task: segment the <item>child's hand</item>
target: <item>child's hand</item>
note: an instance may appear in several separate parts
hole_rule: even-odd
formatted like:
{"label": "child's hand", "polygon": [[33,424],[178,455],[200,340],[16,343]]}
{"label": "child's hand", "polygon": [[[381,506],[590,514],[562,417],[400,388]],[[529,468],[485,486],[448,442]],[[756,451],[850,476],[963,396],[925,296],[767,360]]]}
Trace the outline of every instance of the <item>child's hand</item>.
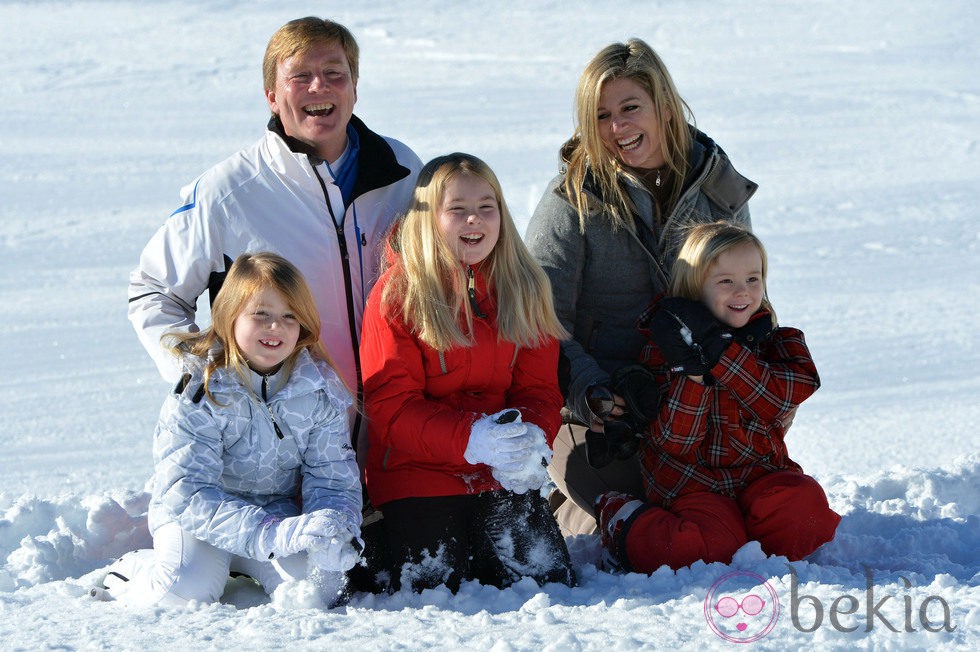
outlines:
{"label": "child's hand", "polygon": [[520,494],[539,489],[550,479],[546,468],[552,459],[552,452],[546,441],[544,432],[538,427],[531,423],[526,423],[528,437],[533,445],[522,457],[506,467],[491,466],[492,477],[506,490]]}
{"label": "child's hand", "polygon": [[[535,442],[528,436],[528,426],[521,422],[519,410],[504,410],[495,414],[484,416],[474,422],[468,443],[464,453],[464,459],[470,464],[484,464],[507,471],[519,469],[524,459],[533,447]],[[512,421],[508,420],[513,416],[517,417]]]}
{"label": "child's hand", "polygon": [[700,343],[720,330],[722,326],[710,311],[708,307],[700,301],[678,297],[666,297],[659,302],[660,310],[665,310],[671,313],[688,327],[692,341]]}
{"label": "child's hand", "polygon": [[288,556],[310,548],[325,544],[332,538],[346,536],[348,540],[351,536],[349,531],[348,518],[340,511],[323,509],[293,517],[282,518],[270,517],[263,521],[253,539],[254,558],[262,560]]}
{"label": "child's hand", "polygon": [[731,340],[731,336],[715,318],[704,304],[698,301],[677,297],[670,297],[662,300],[650,320],[649,327],[651,339],[658,345],[672,371],[697,376],[706,374],[718,361]]}
{"label": "child's hand", "polygon": [[732,330],[732,336],[738,342],[749,348],[753,349],[762,341],[766,339],[773,329],[772,317],[768,311],[762,310],[756,312],[744,326]]}
{"label": "child's hand", "polygon": [[313,567],[324,571],[335,572],[342,572],[347,571],[354,567],[360,558],[361,553],[364,549],[364,542],[358,537],[349,532],[344,533],[310,549],[308,553],[309,564]]}

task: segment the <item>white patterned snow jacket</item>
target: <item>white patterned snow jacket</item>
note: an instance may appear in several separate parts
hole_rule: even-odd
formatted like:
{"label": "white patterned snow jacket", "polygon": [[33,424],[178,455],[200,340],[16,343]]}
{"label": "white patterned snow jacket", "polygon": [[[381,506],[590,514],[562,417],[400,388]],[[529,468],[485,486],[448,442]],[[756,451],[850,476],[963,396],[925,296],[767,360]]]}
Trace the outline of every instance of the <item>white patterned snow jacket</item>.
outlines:
{"label": "white patterned snow jacket", "polygon": [[[348,409],[353,400],[333,370],[303,349],[283,387],[284,378],[267,377],[267,404],[261,400],[262,375],[252,373],[253,390],[249,389],[230,368],[218,368],[212,375],[211,390],[220,406],[203,394],[203,365],[199,359],[184,360],[185,368],[192,376],[181,393],[172,393],[163,405],[154,438],[155,466],[148,517],[150,532],[171,521],[196,538],[239,556],[256,558],[252,544],[264,518],[271,516],[286,517],[298,515],[300,486],[304,513],[326,508],[344,512],[351,524],[360,525],[362,500],[359,473],[349,436]],[[278,435],[268,409],[273,412],[283,438]]]}

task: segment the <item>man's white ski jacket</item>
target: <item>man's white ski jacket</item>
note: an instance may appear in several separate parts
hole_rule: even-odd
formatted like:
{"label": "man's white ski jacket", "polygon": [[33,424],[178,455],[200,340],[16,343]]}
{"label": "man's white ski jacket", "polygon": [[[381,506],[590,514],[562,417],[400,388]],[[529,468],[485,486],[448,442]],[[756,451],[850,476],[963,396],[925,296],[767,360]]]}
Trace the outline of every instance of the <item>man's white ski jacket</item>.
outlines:
{"label": "man's white ski jacket", "polygon": [[374,134],[355,116],[350,120],[358,136],[358,173],[350,204],[345,207],[341,193],[325,163],[310,154],[292,150],[274,117],[263,139],[211,168],[182,190],[182,203],[143,249],[138,268],[132,272],[129,289],[129,318],[166,381],[175,382],[180,374],[179,361],[160,345],[161,336],[171,331],[197,331],[195,312],[198,297],[208,290],[212,301],[232,262],[241,254],[269,251],[282,255],[303,273],[311,289],[322,320],[321,337],[348,387],[358,388],[358,342],[365,298],[376,280],[384,236],[392,221],[407,208],[422,161],[402,142]]}

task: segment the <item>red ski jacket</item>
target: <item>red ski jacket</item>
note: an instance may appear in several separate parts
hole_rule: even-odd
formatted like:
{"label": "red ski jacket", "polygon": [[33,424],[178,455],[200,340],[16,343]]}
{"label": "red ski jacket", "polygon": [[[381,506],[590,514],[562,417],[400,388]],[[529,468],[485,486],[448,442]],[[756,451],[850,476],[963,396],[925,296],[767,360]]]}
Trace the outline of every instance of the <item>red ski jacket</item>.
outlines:
{"label": "red ski jacket", "polygon": [[473,317],[475,345],[439,352],[421,341],[401,319],[381,314],[380,296],[392,273],[385,273],[370,294],[365,310],[360,349],[364,388],[364,409],[368,422],[369,446],[366,468],[366,485],[372,504],[379,505],[401,498],[471,494],[500,489],[486,465],[469,465],[463,457],[474,420],[509,407],[521,410],[523,420],[542,428],[550,446],[560,426],[562,399],[557,382],[558,341],[552,338],[537,348],[517,348],[513,343],[497,339],[495,296],[487,289],[485,279],[476,271],[477,305],[486,318]]}
{"label": "red ski jacket", "polygon": [[789,456],[784,440],[785,429],[782,419],[819,387],[820,381],[802,332],[792,328],[778,328],[755,350],[733,341],[710,372],[715,384],[702,384],[668,370],[658,349],[652,344],[646,347],[643,362],[653,368],[660,384],[661,398],[658,417],[650,426],[649,436],[641,446],[642,471],[649,501],[667,507],[680,495],[703,490],[734,497],[749,483],[770,472],[782,470],[803,471]]}

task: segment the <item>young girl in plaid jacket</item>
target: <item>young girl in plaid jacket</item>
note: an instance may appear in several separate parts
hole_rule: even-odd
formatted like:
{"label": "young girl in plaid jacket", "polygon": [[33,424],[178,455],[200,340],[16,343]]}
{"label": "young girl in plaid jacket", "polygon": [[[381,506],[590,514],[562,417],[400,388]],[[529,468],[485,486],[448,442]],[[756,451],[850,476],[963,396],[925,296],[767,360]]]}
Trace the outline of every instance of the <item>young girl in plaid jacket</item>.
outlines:
{"label": "young girl in plaid jacket", "polygon": [[650,340],[641,361],[653,369],[660,392],[657,410],[641,448],[646,501],[612,491],[597,499],[596,511],[607,559],[625,569],[649,573],[665,564],[676,569],[699,560],[729,562],[736,551],[749,540],[759,541],[765,553],[799,560],[833,538],[840,516],[831,510],[822,487],[788,456],[784,435],[797,406],[819,388],[820,380],[801,331],[778,326],[765,292],[766,254],[761,242],[750,231],[730,223],[718,222],[693,227],[672,270],[669,297],[654,303],[640,321]]}

